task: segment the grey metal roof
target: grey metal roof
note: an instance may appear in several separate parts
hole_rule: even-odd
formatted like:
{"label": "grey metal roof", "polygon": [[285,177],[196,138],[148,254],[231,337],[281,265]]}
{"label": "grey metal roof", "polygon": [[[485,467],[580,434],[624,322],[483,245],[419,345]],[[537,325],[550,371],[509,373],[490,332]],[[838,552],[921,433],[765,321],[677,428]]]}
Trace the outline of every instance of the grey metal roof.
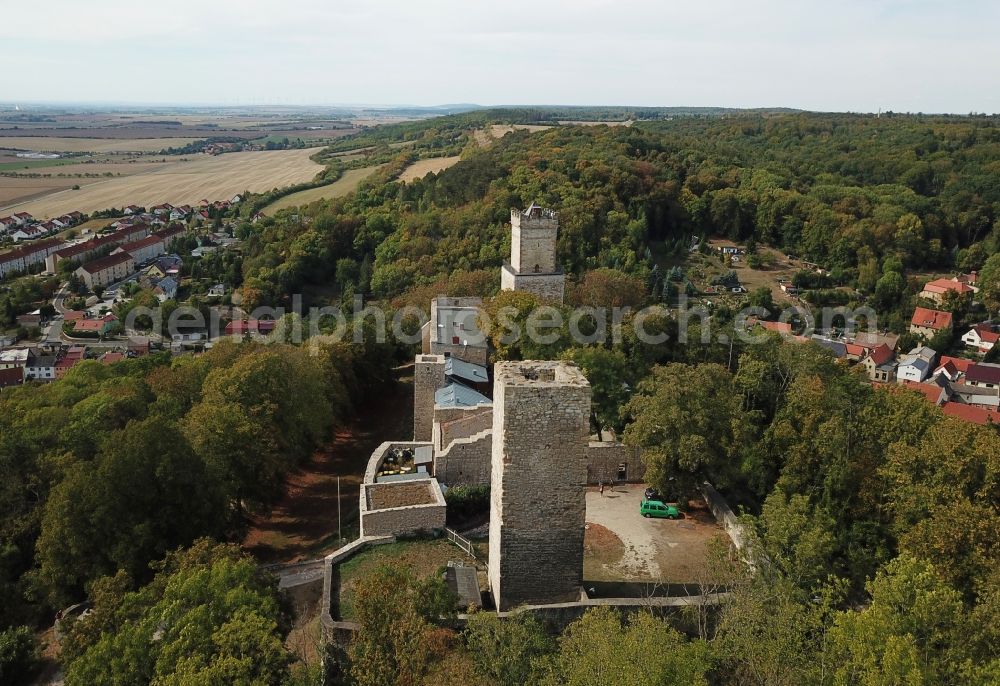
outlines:
{"label": "grey metal roof", "polygon": [[459,606],[464,608],[481,606],[481,594],[478,581],[477,571],[475,567],[459,565],[449,560],[446,572],[446,582],[459,598]]}
{"label": "grey metal roof", "polygon": [[486,367],[461,360],[454,357],[448,357],[445,364],[445,374],[450,377],[461,379],[475,383],[487,383],[489,379]]}
{"label": "grey metal roof", "polygon": [[814,335],[813,340],[818,344],[834,353],[834,354],[838,358],[846,356],[846,346],[844,343],[823,338]]}
{"label": "grey metal roof", "polygon": [[490,399],[478,392],[459,383],[452,383],[435,391],[435,403],[440,405],[451,406],[462,406],[471,407],[485,403],[491,403]]}

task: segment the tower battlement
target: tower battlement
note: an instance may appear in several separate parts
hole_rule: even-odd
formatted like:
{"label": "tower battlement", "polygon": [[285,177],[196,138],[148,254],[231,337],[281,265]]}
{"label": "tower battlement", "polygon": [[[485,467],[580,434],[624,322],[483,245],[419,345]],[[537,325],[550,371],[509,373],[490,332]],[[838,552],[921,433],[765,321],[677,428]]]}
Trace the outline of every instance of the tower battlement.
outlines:
{"label": "tower battlement", "polygon": [[558,213],[554,210],[541,207],[533,203],[523,211],[516,208],[511,208],[511,221],[512,227],[534,228],[558,230]]}

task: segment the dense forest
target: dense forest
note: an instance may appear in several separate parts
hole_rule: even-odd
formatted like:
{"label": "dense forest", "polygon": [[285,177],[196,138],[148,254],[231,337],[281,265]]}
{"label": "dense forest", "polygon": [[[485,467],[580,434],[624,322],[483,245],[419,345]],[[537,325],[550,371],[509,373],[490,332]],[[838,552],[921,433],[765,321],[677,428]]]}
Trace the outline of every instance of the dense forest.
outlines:
{"label": "dense forest", "polygon": [[[718,565],[731,595],[711,616],[589,613],[560,634],[526,617],[501,623],[483,614],[457,631],[454,602],[438,583],[387,567],[358,591],[359,634],[347,652],[329,656],[329,677],[355,684],[991,684],[1000,679],[1000,436],[995,427],[961,424],[907,390],[876,388],[819,347],[769,341],[747,346],[733,336],[733,312],[723,304],[713,311],[711,325],[734,342],[679,343],[676,319],[666,309],[648,319],[645,327],[670,335],[666,343],[650,344],[631,335],[581,346],[563,327],[549,343],[493,339],[496,358],[566,358],[580,364],[594,387],[593,429],[613,429],[645,452],[652,484],[681,497],[708,478],[741,510],[752,541],[755,574],[720,553]],[[792,253],[827,268],[824,288],[844,288],[851,303],[872,305],[901,331],[923,274],[978,270],[988,315],[1000,305],[1000,120],[985,117],[875,116],[768,112],[664,117],[627,126],[553,126],[483,138],[484,126],[555,122],[551,112],[485,110],[367,130],[339,141],[324,156],[358,148],[382,168],[350,195],[239,224],[243,259],[226,265],[245,305],[286,305],[299,293],[311,304],[351,304],[357,294],[393,307],[426,304],[436,294],[484,295],[486,312],[512,305],[523,319],[539,303],[524,293],[499,293],[499,267],[509,253],[509,210],[534,201],[560,211],[559,262],[568,275],[567,305],[638,307],[670,299],[659,273],[664,259],[682,261],[694,237],[717,236]],[[30,654],[30,633],[16,626],[41,626],[46,613],[88,595],[95,612],[72,631],[66,656],[69,683],[243,683],[306,683],[279,645],[288,621],[272,588],[260,582],[237,549],[211,542],[233,540],[243,512],[268,507],[287,472],[413,349],[390,345],[330,345],[316,358],[293,346],[220,346],[199,358],[155,356],[107,367],[82,363],[57,383],[0,395],[0,500],[0,629],[0,666]],[[458,154],[460,163],[405,185],[395,178],[415,158]]]}

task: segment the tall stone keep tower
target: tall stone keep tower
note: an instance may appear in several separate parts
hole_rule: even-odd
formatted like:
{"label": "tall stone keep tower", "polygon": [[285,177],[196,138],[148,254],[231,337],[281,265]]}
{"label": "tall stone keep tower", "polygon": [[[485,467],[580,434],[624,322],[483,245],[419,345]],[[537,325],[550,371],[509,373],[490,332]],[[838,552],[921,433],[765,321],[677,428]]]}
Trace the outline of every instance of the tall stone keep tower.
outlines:
{"label": "tall stone keep tower", "polygon": [[521,604],[564,602],[578,600],[582,583],[583,551],[586,509],[585,496],[591,390],[588,382],[577,366],[563,362],[499,362],[495,368],[488,577],[497,608],[502,611]]}
{"label": "tall stone keep tower", "polygon": [[526,291],[544,300],[563,303],[565,276],[556,263],[556,243],[558,231],[558,216],[555,211],[533,204],[524,211],[511,209],[511,261],[502,266],[501,285],[502,290]]}
{"label": "tall stone keep tower", "polygon": [[446,377],[445,373],[446,359],[443,355],[431,354],[418,354],[415,359],[414,376],[414,417],[413,421],[414,441],[430,441],[432,436],[435,399],[435,392],[446,385]]}

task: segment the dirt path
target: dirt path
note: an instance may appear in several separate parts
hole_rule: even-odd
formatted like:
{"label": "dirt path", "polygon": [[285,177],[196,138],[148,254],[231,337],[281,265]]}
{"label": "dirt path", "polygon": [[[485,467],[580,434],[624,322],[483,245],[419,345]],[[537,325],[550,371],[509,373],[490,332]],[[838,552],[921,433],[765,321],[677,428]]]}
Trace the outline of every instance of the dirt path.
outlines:
{"label": "dirt path", "polygon": [[373,450],[385,440],[408,440],[412,434],[412,367],[401,371],[399,382],[387,395],[372,399],[362,407],[352,421],[338,430],[329,444],[314,454],[308,463],[289,475],[283,496],[268,515],[255,518],[243,543],[244,548],[264,563],[285,563],[314,558],[340,546],[337,534],[337,481],[340,477],[340,500],[341,526],[344,538],[349,540],[357,534],[357,525],[359,488],[367,462]]}

